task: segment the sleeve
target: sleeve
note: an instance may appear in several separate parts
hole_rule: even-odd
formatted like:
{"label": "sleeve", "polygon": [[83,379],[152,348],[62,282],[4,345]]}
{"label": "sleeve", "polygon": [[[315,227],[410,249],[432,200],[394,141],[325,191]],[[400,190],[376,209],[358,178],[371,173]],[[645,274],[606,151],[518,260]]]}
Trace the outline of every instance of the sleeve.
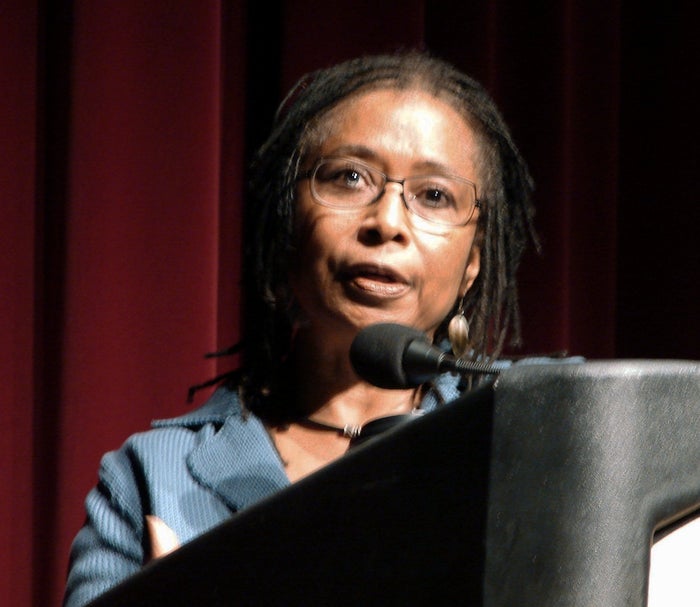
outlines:
{"label": "sleeve", "polygon": [[106,454],[102,459],[97,486],[89,492],[85,504],[87,517],[84,525],[77,535],[72,545],[63,607],[81,607],[139,570],[144,562],[144,517],[147,506],[144,502],[144,492],[140,480],[142,476],[127,444],[120,450]]}

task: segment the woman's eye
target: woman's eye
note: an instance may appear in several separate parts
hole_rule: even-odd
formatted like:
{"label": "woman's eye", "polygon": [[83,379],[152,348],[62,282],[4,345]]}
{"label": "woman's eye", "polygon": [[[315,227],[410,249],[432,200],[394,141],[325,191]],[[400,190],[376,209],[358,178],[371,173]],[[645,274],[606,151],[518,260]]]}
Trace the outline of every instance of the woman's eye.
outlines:
{"label": "woman's eye", "polygon": [[355,165],[349,165],[345,163],[339,164],[329,162],[320,166],[316,174],[317,181],[345,189],[359,189],[367,187],[372,183],[371,176],[367,170]]}
{"label": "woman's eye", "polygon": [[362,180],[360,173],[355,170],[350,169],[345,171],[341,174],[340,178],[344,184],[350,187],[356,187],[361,184]]}
{"label": "woman's eye", "polygon": [[421,191],[416,197],[424,206],[434,208],[445,208],[453,205],[453,198],[450,193],[439,188],[431,187]]}
{"label": "woman's eye", "polygon": [[333,175],[332,182],[338,186],[350,189],[360,189],[368,187],[372,182],[371,177],[366,170],[353,166],[346,166],[335,169],[332,173]]}

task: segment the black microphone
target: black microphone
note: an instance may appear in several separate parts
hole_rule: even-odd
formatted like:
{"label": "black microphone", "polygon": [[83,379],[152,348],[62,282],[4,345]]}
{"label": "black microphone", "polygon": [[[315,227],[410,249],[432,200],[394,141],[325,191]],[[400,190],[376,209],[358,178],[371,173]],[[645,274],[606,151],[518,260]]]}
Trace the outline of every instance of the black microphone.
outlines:
{"label": "black microphone", "polygon": [[394,323],[378,323],[362,329],[354,339],[350,349],[350,361],[355,371],[361,378],[375,386],[388,389],[402,389],[416,387],[442,373],[450,371],[465,374],[473,373],[496,374],[507,367],[508,363],[479,363],[456,358],[444,352],[432,344],[426,334],[414,328]]}

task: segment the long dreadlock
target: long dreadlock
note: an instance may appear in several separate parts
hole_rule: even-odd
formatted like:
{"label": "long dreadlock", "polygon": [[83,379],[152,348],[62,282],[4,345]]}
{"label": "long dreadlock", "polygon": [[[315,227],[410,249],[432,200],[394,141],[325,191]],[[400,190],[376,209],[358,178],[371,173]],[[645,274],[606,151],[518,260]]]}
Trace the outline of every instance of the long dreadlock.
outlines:
{"label": "long dreadlock", "polygon": [[[362,57],[311,73],[300,80],[280,106],[270,136],[260,149],[253,164],[245,215],[244,284],[244,352],[242,373],[237,377],[249,408],[258,412],[269,411],[268,398],[283,390],[285,361],[289,353],[296,314],[294,301],[287,282],[288,263],[293,253],[294,200],[299,168],[311,143],[315,129],[335,105],[355,93],[374,88],[419,88],[448,102],[463,116],[477,135],[480,151],[478,162],[483,182],[478,195],[483,204],[480,214],[477,238],[481,248],[481,271],[463,303],[470,322],[474,357],[494,357],[500,355],[509,334],[514,345],[520,341],[520,330],[516,273],[524,249],[529,239],[537,244],[532,225],[534,211],[531,202],[532,183],[526,166],[495,104],[480,84],[443,61],[418,51],[398,54]],[[435,341],[443,340],[446,332],[447,318],[435,335]]]}

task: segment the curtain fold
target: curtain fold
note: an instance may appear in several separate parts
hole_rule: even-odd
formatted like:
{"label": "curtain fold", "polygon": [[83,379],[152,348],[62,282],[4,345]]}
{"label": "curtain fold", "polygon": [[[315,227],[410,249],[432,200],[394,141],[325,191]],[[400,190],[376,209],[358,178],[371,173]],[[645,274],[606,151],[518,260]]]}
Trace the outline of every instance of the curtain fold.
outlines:
{"label": "curtain fold", "polygon": [[620,3],[598,0],[582,5],[574,1],[517,3],[513,2],[451,3],[449,18],[438,8],[428,9],[428,44],[485,83],[496,99],[531,170],[535,184],[536,224],[542,247],[542,254],[527,253],[519,275],[525,349],[529,352],[569,351],[594,356],[613,356],[615,344],[616,220],[619,95],[620,72],[619,63]]}
{"label": "curtain fold", "polygon": [[[64,503],[79,503],[94,480],[95,465],[105,448],[105,435],[92,432],[109,419],[108,446],[115,447],[136,427],[146,428],[152,418],[182,413],[188,381],[214,374],[213,365],[201,361],[202,353],[216,348],[221,94],[221,12],[215,3],[163,2],[140,3],[75,3],[73,16],[69,133],[66,157],[65,262],[60,385],[56,386],[55,473],[45,480],[57,502],[42,513],[42,520],[52,521],[52,545],[67,546],[81,520],[75,511],[57,507]],[[50,578],[59,580],[66,566],[59,554]],[[85,461],[92,462],[93,473],[85,474]]]}
{"label": "curtain fold", "polygon": [[18,1],[6,4],[0,11],[0,111],[3,135],[0,140],[0,331],[5,345],[0,349],[0,469],[2,499],[0,509],[0,595],[10,605],[31,605],[33,557],[33,439],[35,387],[33,381],[34,330],[35,215],[34,202],[36,191],[36,88],[38,53],[36,44],[38,20],[37,9]]}
{"label": "curtain fold", "polygon": [[[59,604],[70,542],[83,520],[83,498],[95,481],[100,456],[154,419],[187,412],[187,387],[234,367],[236,360],[205,360],[202,354],[235,343],[239,334],[241,207],[247,163],[266,132],[281,95],[304,72],[361,54],[425,47],[481,80],[496,98],[534,175],[542,255],[527,254],[521,273],[524,352],[566,350],[596,358],[627,356],[698,358],[700,331],[694,321],[700,290],[694,276],[700,259],[696,247],[698,134],[697,95],[691,96],[698,46],[690,24],[691,4],[680,0],[648,12],[601,0],[582,5],[572,0],[524,4],[511,0],[467,2],[319,2],[180,1],[28,2],[9,0],[0,8],[1,151],[0,178],[0,328],[7,341],[0,360],[0,420],[6,430],[0,445],[0,477],[4,496],[0,519],[0,594],[13,605]],[[652,31],[655,45],[643,46]]]}

